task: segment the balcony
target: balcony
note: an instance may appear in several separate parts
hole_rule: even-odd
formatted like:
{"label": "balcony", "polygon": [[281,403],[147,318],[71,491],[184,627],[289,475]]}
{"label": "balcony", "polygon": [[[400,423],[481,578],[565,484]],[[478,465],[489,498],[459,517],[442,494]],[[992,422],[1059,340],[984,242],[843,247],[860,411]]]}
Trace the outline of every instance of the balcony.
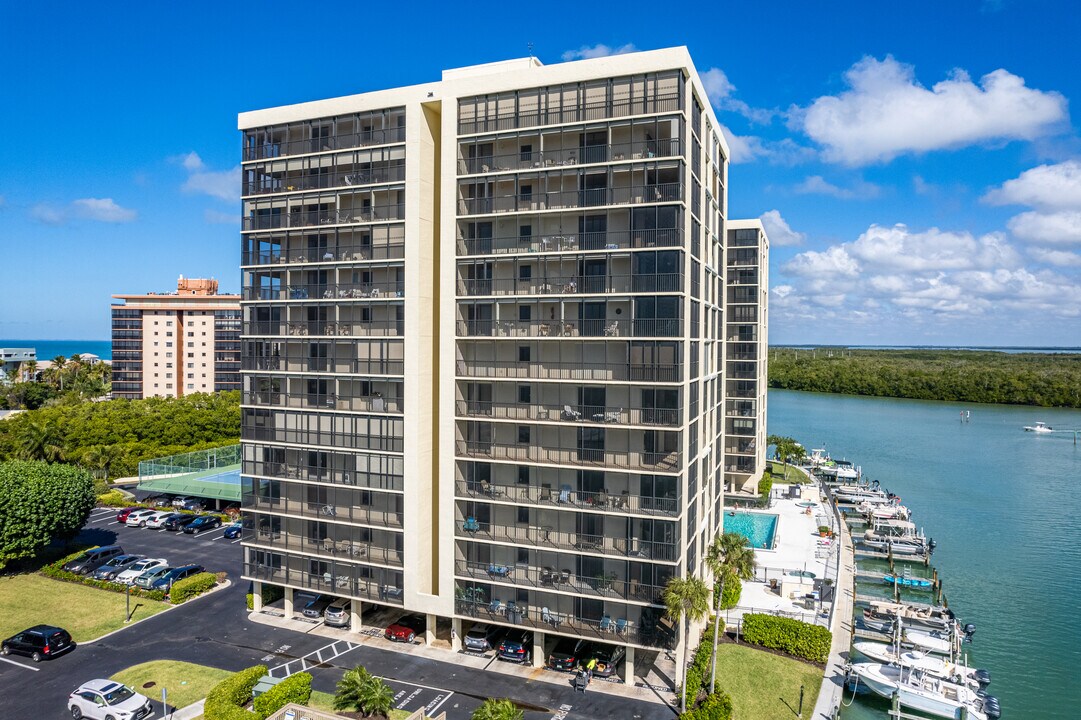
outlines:
{"label": "balcony", "polygon": [[510,445],[459,440],[456,444],[457,456],[480,460],[505,460],[515,462],[547,463],[595,468],[623,468],[659,472],[677,473],[682,467],[681,453],[677,451],[664,452],[624,451],[584,448],[545,447],[532,444]]}
{"label": "balcony", "polygon": [[534,361],[460,360],[456,363],[458,377],[486,379],[521,380],[531,379],[588,382],[603,382],[616,381],[673,383],[682,382],[682,365],[661,363],[649,364],[625,363],[594,363],[584,362]]}
{"label": "balcony", "polygon": [[456,325],[457,337],[535,338],[556,337],[633,337],[637,338],[658,337],[682,337],[682,320],[677,318],[614,320],[605,319],[587,320],[518,321],[488,320],[459,320]]}
{"label": "balcony", "polygon": [[683,183],[674,183],[592,189],[540,192],[528,194],[512,194],[492,197],[470,198],[459,198],[459,215],[480,215],[496,213],[524,212],[620,205],[678,202],[683,199]]}
{"label": "balcony", "polygon": [[[344,522],[375,527],[402,529],[402,514],[401,510],[380,509],[365,505],[348,505],[346,500],[337,501],[332,493],[326,501],[311,502],[291,499],[287,497],[274,498],[253,494],[245,507],[246,510],[263,513],[276,513],[292,516],[309,518],[327,522]],[[382,504],[388,508],[390,504],[401,504],[400,495],[394,495],[388,498],[384,495]],[[327,488],[328,493],[341,492],[334,488]],[[374,491],[370,491],[374,498],[383,494]],[[366,491],[353,491],[358,495]]]}
{"label": "balcony", "polygon": [[[401,573],[372,572],[372,568],[365,566],[351,566],[338,563],[328,564],[328,569],[322,573],[314,573],[297,569],[274,567],[252,563],[245,563],[243,573],[244,578],[273,584],[296,586],[331,595],[353,597],[380,603],[401,606],[403,602],[403,593],[401,587]],[[385,582],[379,578],[385,574],[392,582]],[[364,576],[365,571],[369,573],[369,577]]]}
{"label": "balcony", "polygon": [[680,138],[665,139],[600,145],[595,145],[546,150],[535,152],[515,152],[467,158],[458,157],[458,175],[544,169],[585,164],[644,160],[656,158],[680,157],[684,154]]}
{"label": "balcony", "polygon": [[259,300],[264,301],[340,299],[391,299],[404,297],[405,281],[387,281],[383,282],[349,283],[336,284],[328,283],[283,285],[276,287],[244,287],[242,299],[248,301]]}
{"label": "balcony", "polygon": [[[310,357],[306,347],[303,351],[289,352],[270,357],[246,355],[241,358],[242,370],[257,371],[299,373],[340,373],[368,376],[404,376],[404,360],[388,360],[341,358],[332,356],[316,358]],[[354,334],[359,336],[363,333],[339,333],[345,335]],[[325,324],[328,332],[333,324]],[[275,324],[274,328],[284,327]],[[298,332],[290,334],[307,334]]]}
{"label": "balcony", "polygon": [[676,408],[605,406],[572,404],[506,403],[458,400],[456,404],[456,414],[460,417],[487,418],[521,421],[554,421],[563,422],[678,427],[681,423],[681,410]]}
{"label": "balcony", "polygon": [[249,476],[256,476],[285,479],[294,479],[337,484],[365,489],[404,491],[404,477],[399,474],[375,473],[350,469],[331,468],[300,463],[265,462],[244,460],[242,474]]}
{"label": "balcony", "polygon": [[[332,431],[326,428],[357,423],[366,424],[367,416],[339,416],[341,422],[334,422],[332,416],[312,412],[260,409],[245,408],[242,414],[242,437],[247,441],[258,441],[294,445],[308,445],[330,449],[335,448],[354,450],[372,450],[397,453],[404,453],[404,438],[398,435],[380,435],[364,432]],[[313,427],[322,424],[322,429],[300,429],[266,426],[260,422],[289,422],[307,415]],[[372,416],[374,422],[402,428],[403,422],[401,418]]]}
{"label": "balcony", "polygon": [[272,229],[314,227],[331,225],[352,224],[404,219],[404,203],[392,203],[346,210],[302,211],[274,214],[254,215],[242,218],[242,231],[270,230]]}
{"label": "balcony", "polygon": [[402,567],[403,563],[402,553],[394,549],[369,542],[346,539],[336,540],[332,538],[315,538],[288,533],[271,533],[247,528],[242,532],[241,539],[245,545],[258,546],[266,550],[293,551],[329,558],[343,562],[372,563]]}
{"label": "balcony", "polygon": [[392,397],[356,397],[331,393],[297,393],[250,391],[243,394],[242,405],[270,407],[340,410],[357,412],[399,414],[404,412],[402,398]]}
{"label": "balcony", "polygon": [[473,134],[511,129],[594,121],[610,118],[683,111],[681,93],[677,90],[671,93],[663,93],[647,98],[635,98],[621,97],[602,101],[577,103],[565,108],[535,109],[519,109],[503,112],[493,112],[482,117],[470,117],[460,113],[458,124],[459,135]]}
{"label": "balcony", "polygon": [[676,497],[656,497],[631,494],[626,490],[610,493],[606,491],[591,492],[572,490],[570,485],[564,485],[559,489],[553,489],[552,484],[532,485],[490,483],[486,481],[474,482],[459,480],[456,484],[457,497],[489,501],[552,507],[559,509],[580,509],[592,512],[601,511],[615,513],[676,517],[680,511],[680,503]]}
{"label": "balcony", "polygon": [[266,141],[259,144],[252,144],[243,148],[243,161],[276,158],[309,153],[348,149],[378,145],[401,143],[405,142],[405,127],[396,127],[381,130],[369,130],[361,132],[320,138],[309,138],[291,141],[277,140]]}
{"label": "balcony", "polygon": [[[309,336],[370,337],[379,338],[402,337],[404,333],[404,321],[396,320],[387,321],[355,322],[346,321],[332,322],[251,322],[246,324],[243,333],[243,337],[266,336]],[[311,370],[317,370],[317,365],[328,366],[328,358],[311,358]],[[264,358],[269,361],[276,361],[278,357]],[[345,372],[354,372],[351,370],[341,370]],[[269,369],[269,365],[279,363],[267,363]],[[305,353],[304,358],[309,358]]]}
{"label": "balcony", "polygon": [[548,526],[501,525],[492,523],[471,522],[467,519],[456,522],[456,536],[463,539],[499,542],[579,552],[587,554],[668,562],[679,561],[679,547],[677,543],[650,542],[634,537],[613,537],[597,534],[560,531]]}
{"label": "balcony", "polygon": [[387,245],[374,245],[370,243],[344,244],[335,246],[314,249],[302,247],[282,252],[280,245],[275,249],[242,253],[242,265],[310,264],[404,259],[405,247],[403,243]]}
{"label": "balcony", "polygon": [[599,276],[574,274],[560,275],[548,275],[541,277],[519,279],[515,278],[471,279],[458,277],[458,296],[570,295],[650,293],[677,293],[683,291],[683,275],[679,273],[657,273],[653,274],[614,275]]}
{"label": "balcony", "polygon": [[586,250],[590,251],[636,249],[662,247],[678,247],[682,245],[682,231],[676,228],[634,230],[611,230],[603,232],[587,232],[578,234],[520,235],[473,239],[458,238],[458,256],[544,253],[549,252]]}
{"label": "balcony", "polygon": [[516,564],[510,565],[471,562],[459,559],[455,563],[455,572],[458,577],[520,587],[530,587],[567,592],[582,595],[660,604],[663,587],[643,584],[636,580],[617,580],[613,574],[591,577],[580,576],[568,569],[560,570],[553,567],[535,567]]}
{"label": "balcony", "polygon": [[404,164],[395,165],[383,163],[372,163],[370,168],[362,170],[344,170],[336,172],[274,171],[261,171],[255,168],[246,168],[246,171],[255,173],[253,179],[242,182],[242,192],[244,196],[311,190],[322,190],[340,188],[347,188],[405,181],[405,168]]}

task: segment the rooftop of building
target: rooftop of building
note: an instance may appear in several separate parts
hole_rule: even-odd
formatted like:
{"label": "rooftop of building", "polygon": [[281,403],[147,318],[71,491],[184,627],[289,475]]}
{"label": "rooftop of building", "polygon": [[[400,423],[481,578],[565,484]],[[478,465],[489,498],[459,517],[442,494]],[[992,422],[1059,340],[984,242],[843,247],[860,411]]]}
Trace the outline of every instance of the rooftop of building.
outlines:
{"label": "rooftop of building", "polygon": [[218,294],[219,282],[213,278],[185,278],[182,274],[177,281],[177,287],[175,291],[161,292],[150,292],[142,294],[113,294],[112,298],[123,299],[147,298],[204,297],[209,298],[213,297],[225,300],[239,299],[240,295],[224,294]]}

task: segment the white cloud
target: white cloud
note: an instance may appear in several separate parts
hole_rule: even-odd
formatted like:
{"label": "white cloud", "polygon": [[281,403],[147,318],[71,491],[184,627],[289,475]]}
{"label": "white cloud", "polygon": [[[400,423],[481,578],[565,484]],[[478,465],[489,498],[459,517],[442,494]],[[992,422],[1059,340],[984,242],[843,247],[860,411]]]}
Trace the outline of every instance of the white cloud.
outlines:
{"label": "white cloud", "polygon": [[923,232],[911,232],[903,223],[890,227],[872,225],[853,243],[844,245],[846,252],[859,261],[863,268],[878,272],[903,271],[914,272],[925,271],[934,272],[983,268],[1016,267],[1020,257],[1001,234],[993,233],[977,238],[967,232],[945,232],[933,227]]}
{"label": "white cloud", "polygon": [[237,166],[230,170],[218,171],[203,170],[192,172],[182,187],[185,192],[201,193],[227,201],[234,202],[240,200],[241,167]]}
{"label": "white cloud", "polygon": [[240,215],[229,213],[213,209],[208,209],[204,211],[204,218],[206,222],[213,224],[221,224],[240,225]]}
{"label": "white cloud", "polygon": [[763,213],[759,218],[762,223],[771,246],[793,246],[800,245],[806,237],[804,233],[794,231],[784,219],[778,210],[774,209]]}
{"label": "white cloud", "polygon": [[785,272],[793,275],[833,281],[839,278],[854,278],[858,276],[860,269],[859,264],[848,252],[845,246],[837,245],[828,248],[824,251],[806,251],[795,256],[784,267]]}
{"label": "white cloud", "polygon": [[61,225],[68,221],[64,210],[47,203],[40,203],[31,207],[29,213],[34,219],[45,224],[52,225]]}
{"label": "white cloud", "polygon": [[849,88],[836,96],[819,97],[806,109],[795,109],[790,122],[825,147],[824,158],[849,165],[861,165],[884,162],[904,153],[920,153],[993,141],[1031,140],[1055,133],[1068,125],[1067,101],[1061,94],[1026,87],[1024,79],[1001,68],[983,76],[976,85],[963,70],[955,70],[948,78],[927,89],[917,82],[913,67],[897,62],[891,55],[881,61],[867,56],[844,73]]}
{"label": "white cloud", "polygon": [[180,158],[180,161],[184,168],[190,172],[198,171],[204,169],[204,164],[201,158],[196,152],[192,151]]}
{"label": "white cloud", "polygon": [[776,111],[760,108],[753,108],[744,101],[737,99],[732,96],[736,88],[720,68],[712,67],[699,75],[709,100],[717,111],[730,111],[740,114],[752,122],[762,124],[766,124],[771,121]]}
{"label": "white cloud", "polygon": [[880,196],[881,190],[877,185],[860,180],[852,188],[843,188],[827,181],[822,176],[814,175],[807,178],[793,188],[797,194],[820,194],[842,199],[867,199]]}
{"label": "white cloud", "polygon": [[604,44],[599,44],[592,46],[583,46],[576,50],[569,50],[564,52],[561,57],[563,61],[567,62],[576,60],[598,58],[635,52],[637,49],[632,42],[615,48]]}
{"label": "white cloud", "polygon": [[130,222],[136,219],[138,212],[119,206],[112,198],[85,198],[72,201],[72,205],[76,215],[83,218],[108,223],[119,223]]}
{"label": "white cloud", "polygon": [[1081,267],[1081,254],[1065,251],[1034,247],[1028,249],[1028,254],[1037,260],[1044,263],[1060,267]]}
{"label": "white cloud", "polygon": [[1052,165],[1042,165],[1025,171],[1018,177],[1005,182],[1001,187],[993,189],[984,195],[982,199],[990,204],[1001,205],[1016,204],[1047,209],[1081,209],[1081,161],[1070,160]]}
{"label": "white cloud", "polygon": [[1062,244],[1081,243],[1081,211],[1065,211],[1044,213],[1033,211],[1028,211],[1015,216],[1008,221],[1007,225],[1012,234],[1017,238],[1035,243],[1054,244]]}
{"label": "white cloud", "polygon": [[721,125],[720,129],[728,145],[730,153],[730,163],[741,164],[760,159],[768,160],[771,164],[793,166],[812,159],[815,155],[815,150],[797,144],[788,137],[778,141],[768,141],[753,135],[742,136],[734,134],[728,127]]}

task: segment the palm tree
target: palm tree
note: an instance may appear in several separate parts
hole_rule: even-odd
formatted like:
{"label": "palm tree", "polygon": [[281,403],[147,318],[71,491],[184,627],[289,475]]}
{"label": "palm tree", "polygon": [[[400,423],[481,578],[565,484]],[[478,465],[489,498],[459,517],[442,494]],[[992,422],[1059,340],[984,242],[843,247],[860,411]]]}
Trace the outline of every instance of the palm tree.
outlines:
{"label": "palm tree", "polygon": [[63,450],[59,444],[55,426],[52,422],[30,419],[24,423],[17,433],[17,441],[19,453],[23,459],[32,460],[43,459],[54,462],[63,459]]}
{"label": "palm tree", "polygon": [[691,576],[686,578],[674,577],[670,578],[663,591],[663,601],[666,608],[666,614],[677,626],[681,618],[684,622],[684,644],[682,670],[682,712],[686,712],[687,706],[687,658],[689,650],[691,624],[701,621],[709,612],[709,588],[701,578]]}
{"label": "palm tree", "polygon": [[66,368],[67,358],[62,355],[57,355],[51,362],[51,374],[56,381],[58,382],[60,391],[63,392],[63,374]]}
{"label": "palm tree", "polygon": [[22,363],[21,368],[21,374],[25,382],[35,382],[37,373],[37,361],[32,360]]}
{"label": "palm tree", "polygon": [[370,717],[381,715],[386,718],[393,704],[393,691],[383,680],[372,675],[362,666],[358,666],[346,672],[338,683],[333,706],[335,710],[344,710],[353,709],[364,713]]}
{"label": "palm tree", "polygon": [[100,472],[103,479],[108,480],[111,466],[117,458],[118,453],[115,445],[97,445],[89,447],[83,457],[84,462]]}
{"label": "palm tree", "polygon": [[524,712],[518,708],[508,699],[495,699],[489,698],[471,714],[471,720],[523,720],[524,716]]}
{"label": "palm tree", "polygon": [[715,688],[716,656],[718,647],[720,614],[725,582],[730,575],[741,580],[748,580],[753,577],[756,565],[755,551],[747,545],[744,536],[736,532],[726,532],[716,536],[707,550],[705,561],[713,574],[715,581],[720,580],[719,591],[716,595],[713,646],[713,655],[710,678],[710,694],[714,694]]}

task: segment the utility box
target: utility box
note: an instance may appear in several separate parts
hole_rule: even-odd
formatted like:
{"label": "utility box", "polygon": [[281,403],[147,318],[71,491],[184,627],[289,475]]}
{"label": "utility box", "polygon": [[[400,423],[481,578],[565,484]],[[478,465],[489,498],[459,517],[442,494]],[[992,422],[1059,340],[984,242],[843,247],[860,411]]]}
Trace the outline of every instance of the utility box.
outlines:
{"label": "utility box", "polygon": [[253,688],[253,699],[267,692],[272,688],[285,679],[286,678],[276,678],[269,675],[263,675]]}

